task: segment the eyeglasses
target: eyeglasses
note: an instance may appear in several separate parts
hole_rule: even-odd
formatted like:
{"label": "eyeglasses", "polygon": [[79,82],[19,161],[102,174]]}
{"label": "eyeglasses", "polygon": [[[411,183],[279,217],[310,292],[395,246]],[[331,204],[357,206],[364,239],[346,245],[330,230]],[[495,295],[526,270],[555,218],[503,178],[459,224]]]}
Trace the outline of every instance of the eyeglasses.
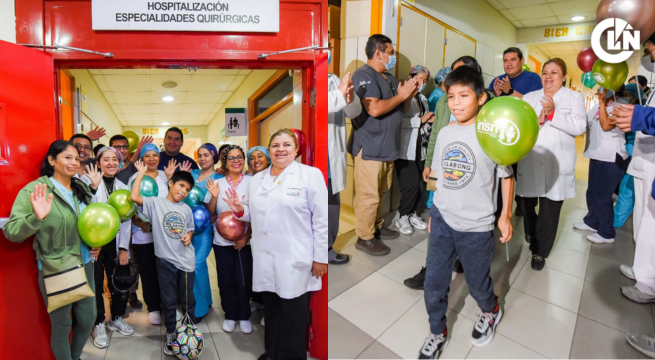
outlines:
{"label": "eyeglasses", "polygon": [[233,156],[227,157],[227,160],[231,162],[238,161],[243,161],[244,159],[244,157],[240,155],[238,156]]}
{"label": "eyeglasses", "polygon": [[129,145],[117,145],[113,147],[116,149],[119,150],[127,150],[129,149]]}
{"label": "eyeglasses", "polygon": [[75,145],[78,150],[91,151],[91,147],[87,145],[86,145],[79,144]]}

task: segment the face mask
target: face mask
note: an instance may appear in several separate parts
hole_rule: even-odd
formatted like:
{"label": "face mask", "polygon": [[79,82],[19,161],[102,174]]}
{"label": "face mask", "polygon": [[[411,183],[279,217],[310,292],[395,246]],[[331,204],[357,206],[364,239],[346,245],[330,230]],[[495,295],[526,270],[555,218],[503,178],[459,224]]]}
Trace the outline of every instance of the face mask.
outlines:
{"label": "face mask", "polygon": [[427,84],[422,84],[419,90],[419,92],[421,92],[425,89],[426,85]]}
{"label": "face mask", "polygon": [[330,51],[328,54],[328,65],[331,64],[332,59],[332,55]]}
{"label": "face mask", "polygon": [[396,55],[384,55],[388,57],[388,62],[386,63],[384,63],[386,70],[388,71],[394,68],[396,64]]}
{"label": "face mask", "polygon": [[655,72],[655,63],[653,62],[652,62],[650,54],[641,58],[641,64],[644,68],[650,72]]}

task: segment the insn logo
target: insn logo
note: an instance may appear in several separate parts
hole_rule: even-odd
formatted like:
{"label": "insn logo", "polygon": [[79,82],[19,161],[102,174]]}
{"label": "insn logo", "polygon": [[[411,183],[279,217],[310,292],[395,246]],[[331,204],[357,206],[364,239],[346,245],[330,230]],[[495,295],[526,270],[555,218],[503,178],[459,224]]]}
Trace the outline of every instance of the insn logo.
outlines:
{"label": "insn logo", "polygon": [[[617,18],[608,18],[599,23],[595,28],[592,34],[591,43],[595,54],[602,60],[608,63],[619,63],[625,61],[632,55],[635,50],[639,50],[640,46],[640,31],[636,30],[624,20]],[[601,43],[602,39],[601,36],[607,29],[607,50],[624,50],[617,54],[610,54],[604,49]]]}
{"label": "insn logo", "polygon": [[520,132],[518,127],[511,121],[507,119],[498,119],[493,123],[483,122],[481,121],[477,123],[477,129],[479,133],[485,133],[497,138],[499,142],[503,145],[511,146],[517,143],[520,137]]}

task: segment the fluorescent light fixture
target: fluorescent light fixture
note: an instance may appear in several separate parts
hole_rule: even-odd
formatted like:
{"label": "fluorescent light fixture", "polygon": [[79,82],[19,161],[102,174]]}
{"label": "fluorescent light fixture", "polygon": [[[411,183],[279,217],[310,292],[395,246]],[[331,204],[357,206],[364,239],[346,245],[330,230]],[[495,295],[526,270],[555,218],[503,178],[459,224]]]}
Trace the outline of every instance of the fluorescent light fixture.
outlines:
{"label": "fluorescent light fixture", "polygon": [[174,100],[174,97],[169,95],[167,95],[163,97],[162,100],[166,102],[169,102]]}
{"label": "fluorescent light fixture", "polygon": [[165,125],[170,125],[170,123],[168,122],[163,122],[160,124]]}
{"label": "fluorescent light fixture", "polygon": [[585,16],[575,16],[570,19],[573,21],[580,21],[585,19]]}

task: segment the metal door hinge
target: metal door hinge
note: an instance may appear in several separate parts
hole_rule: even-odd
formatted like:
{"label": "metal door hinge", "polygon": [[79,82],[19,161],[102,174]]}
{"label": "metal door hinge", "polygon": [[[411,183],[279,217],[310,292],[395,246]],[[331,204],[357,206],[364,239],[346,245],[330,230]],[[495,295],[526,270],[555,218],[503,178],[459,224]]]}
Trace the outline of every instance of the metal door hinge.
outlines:
{"label": "metal door hinge", "polygon": [[403,25],[402,20],[403,20],[401,16],[400,21],[400,26],[402,26]]}
{"label": "metal door hinge", "polygon": [[444,45],[447,45],[447,38],[444,38]]}
{"label": "metal door hinge", "polygon": [[312,89],[310,95],[310,107],[314,107],[316,103],[316,89]]}

